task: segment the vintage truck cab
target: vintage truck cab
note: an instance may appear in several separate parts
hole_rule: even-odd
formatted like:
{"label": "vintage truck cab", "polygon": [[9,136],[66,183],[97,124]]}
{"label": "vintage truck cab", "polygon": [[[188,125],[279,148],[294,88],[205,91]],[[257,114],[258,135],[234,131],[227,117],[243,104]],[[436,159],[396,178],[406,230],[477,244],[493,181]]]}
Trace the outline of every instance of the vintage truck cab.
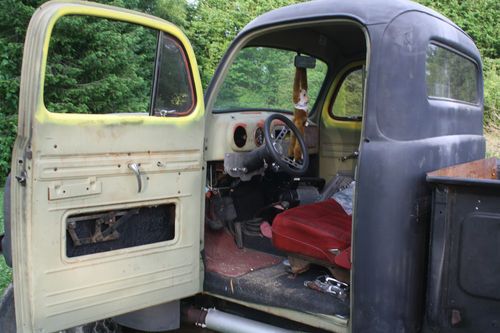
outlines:
{"label": "vintage truck cab", "polygon": [[[292,330],[312,332],[498,332],[500,325],[499,185],[496,160],[484,160],[482,67],[480,55],[472,39],[450,20],[414,2],[373,0],[331,1],[320,0],[277,9],[255,19],[240,32],[229,47],[204,95],[193,48],[182,31],[169,22],[144,14],[88,2],[47,2],[34,14],[27,32],[21,78],[18,134],[12,156],[12,176],[7,186],[6,234],[3,240],[3,253],[13,268],[13,287],[8,290],[1,308],[12,310],[15,295],[15,321],[19,332],[55,332],[111,318],[115,328],[130,327],[151,332],[177,328],[180,317],[211,329],[229,332],[278,332]],[[101,20],[128,26],[122,33],[137,33],[137,43],[129,46],[135,50],[151,46],[151,95],[142,109],[93,115],[91,100],[84,115],[49,101],[47,81],[51,53],[59,45],[50,38],[65,29],[65,20],[74,18],[94,23]],[[290,121],[293,117],[292,86],[296,68],[307,68],[309,105],[304,134]],[[331,197],[345,187],[353,189],[351,215]],[[302,158],[294,159],[286,153],[292,134],[299,142]],[[429,172],[477,160],[474,165],[426,176]],[[14,319],[2,314],[3,331],[15,330]],[[145,34],[154,31],[151,41]]]}

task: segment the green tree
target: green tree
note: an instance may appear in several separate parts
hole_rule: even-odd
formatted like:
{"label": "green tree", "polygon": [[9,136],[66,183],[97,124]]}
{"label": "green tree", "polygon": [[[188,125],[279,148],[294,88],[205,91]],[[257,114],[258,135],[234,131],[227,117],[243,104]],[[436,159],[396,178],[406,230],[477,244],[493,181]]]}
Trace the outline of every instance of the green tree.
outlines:
{"label": "green tree", "polygon": [[186,28],[186,32],[192,43],[198,60],[202,79],[204,87],[207,86],[214,73],[217,66],[229,45],[232,40],[243,27],[257,16],[272,9],[296,3],[303,2],[299,0],[256,0],[252,1],[240,0],[231,1],[219,0],[200,0],[188,7],[188,20],[189,24]]}
{"label": "green tree", "polygon": [[0,115],[0,181],[3,185],[3,180],[10,169],[10,164],[11,148],[13,145],[16,133],[18,99],[19,89],[22,54],[24,38],[29,20],[34,11],[34,8],[42,2],[36,1],[23,2],[15,0],[6,0],[1,2],[0,7]]}
{"label": "green tree", "polygon": [[500,58],[500,2],[497,0],[416,0],[420,3],[437,11],[450,19],[461,28],[470,35],[480,50],[483,57],[492,58]]}
{"label": "green tree", "polygon": [[67,16],[58,20],[52,33],[48,57],[44,92],[45,104],[48,110],[52,112],[87,113],[147,112],[148,108],[153,74],[157,32],[153,30],[136,25],[97,18],[81,16]]}
{"label": "green tree", "polygon": [[478,47],[483,57],[484,89],[485,101],[485,122],[486,126],[500,127],[500,21],[500,1],[496,0],[416,0],[420,3],[434,9],[450,19],[470,35]]}
{"label": "green tree", "polygon": [[[262,47],[249,47],[240,51],[237,57],[231,66],[215,103],[215,110],[225,110],[247,108],[255,108],[260,109],[264,108],[293,111],[292,95],[295,72],[294,62],[295,52]],[[318,60],[316,64],[316,68],[308,70],[308,91],[310,106],[314,105],[315,100],[318,95],[327,71],[326,64]]]}
{"label": "green tree", "polygon": [[[72,19],[63,18],[56,24],[55,37],[51,42],[47,74],[45,99],[49,108],[54,111],[85,113],[91,111],[102,113],[117,110],[134,112],[145,109],[144,99],[139,96],[149,95],[148,89],[151,83],[151,70],[143,70],[150,58],[136,57],[142,50],[155,47],[151,38],[145,38],[147,29],[129,31],[122,25],[103,21],[97,22],[90,19],[72,17]],[[34,12],[46,0],[1,0],[0,6],[0,184],[10,169],[10,156],[16,133],[17,113],[21,65],[24,39],[29,21]],[[97,0],[102,3],[137,10],[161,17],[181,26],[185,24],[187,15],[187,2],[178,0]],[[103,47],[114,57],[89,51],[98,46]],[[107,32],[96,36],[91,34],[96,31]],[[110,93],[113,97],[113,103],[109,103]],[[114,68],[113,75],[109,70]]]}

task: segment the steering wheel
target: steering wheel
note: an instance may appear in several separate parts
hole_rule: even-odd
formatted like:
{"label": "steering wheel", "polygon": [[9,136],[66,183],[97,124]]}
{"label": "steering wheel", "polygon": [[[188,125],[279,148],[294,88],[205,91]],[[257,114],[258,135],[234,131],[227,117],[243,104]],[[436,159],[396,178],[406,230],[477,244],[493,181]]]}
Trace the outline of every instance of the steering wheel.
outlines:
{"label": "steering wheel", "polygon": [[[299,130],[289,118],[281,114],[273,114],[267,118],[264,125],[264,132],[266,149],[268,153],[277,164],[287,173],[294,176],[301,176],[307,171],[309,164],[309,156],[305,142],[303,137]],[[297,161],[288,156],[288,150],[284,140],[286,136],[291,131],[295,136],[300,146],[302,155],[302,160]],[[278,120],[284,123],[284,125],[280,132],[275,134],[271,124],[274,120]]]}

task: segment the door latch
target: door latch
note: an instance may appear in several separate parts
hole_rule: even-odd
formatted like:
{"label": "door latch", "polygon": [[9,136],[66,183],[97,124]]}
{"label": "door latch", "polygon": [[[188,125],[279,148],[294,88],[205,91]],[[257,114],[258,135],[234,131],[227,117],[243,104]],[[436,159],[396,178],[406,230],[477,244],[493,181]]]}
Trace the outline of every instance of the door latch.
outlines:
{"label": "door latch", "polygon": [[132,163],[128,165],[128,167],[131,171],[132,170],[136,177],[138,185],[138,192],[139,194],[142,190],[142,181],[140,168],[139,164],[135,163]]}
{"label": "door latch", "polygon": [[359,155],[359,151],[354,151],[354,152],[348,155],[344,156],[343,156],[339,159],[343,162],[344,162],[350,159],[357,159]]}

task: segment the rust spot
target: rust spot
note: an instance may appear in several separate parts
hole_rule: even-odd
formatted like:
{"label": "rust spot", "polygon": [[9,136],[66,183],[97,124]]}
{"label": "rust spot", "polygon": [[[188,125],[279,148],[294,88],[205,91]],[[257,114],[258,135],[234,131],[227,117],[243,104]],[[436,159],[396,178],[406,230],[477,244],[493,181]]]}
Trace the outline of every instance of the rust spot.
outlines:
{"label": "rust spot", "polygon": [[489,158],[461,164],[452,166],[435,171],[428,174],[429,176],[448,177],[470,178],[485,179],[497,179],[497,163],[496,158]]}

